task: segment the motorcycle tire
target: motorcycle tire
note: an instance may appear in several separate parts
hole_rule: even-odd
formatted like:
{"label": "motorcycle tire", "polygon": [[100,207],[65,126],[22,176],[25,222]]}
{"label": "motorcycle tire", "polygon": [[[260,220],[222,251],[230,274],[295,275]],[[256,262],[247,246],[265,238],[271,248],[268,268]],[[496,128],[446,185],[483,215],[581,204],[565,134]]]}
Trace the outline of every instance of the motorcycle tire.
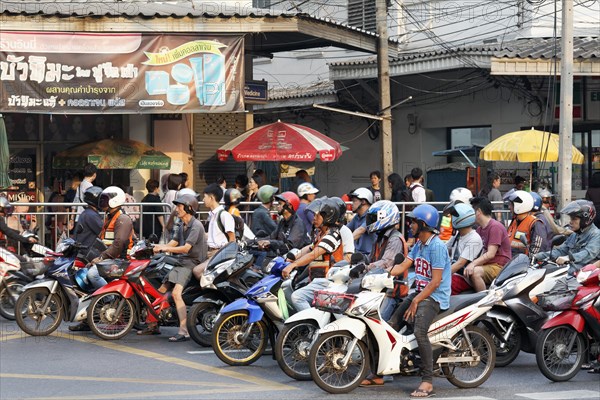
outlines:
{"label": "motorcycle tire", "polygon": [[[494,341],[489,333],[485,330],[479,327],[470,325],[465,328],[471,343],[470,346],[465,337],[463,331],[458,332],[452,339],[452,343],[456,346],[456,350],[445,350],[441,355],[445,357],[454,356],[471,356],[471,346],[476,350],[476,355],[480,357],[479,361],[471,362],[459,362],[452,364],[442,364],[442,370],[447,380],[455,386],[461,388],[476,388],[485,382],[489,377],[493,371],[495,365],[496,351]],[[472,371],[478,367],[482,367],[480,372],[472,375]],[[463,371],[467,374],[471,376],[470,378],[461,376]]]}
{"label": "motorcycle tire", "polygon": [[225,363],[232,366],[244,366],[252,364],[260,358],[264,352],[268,339],[268,333],[266,324],[262,320],[253,324],[249,336],[248,340],[241,340],[240,337],[247,329],[248,311],[234,311],[221,315],[214,324],[212,340],[212,344],[213,350],[219,359]]}
{"label": "motorcycle tire", "polygon": [[[102,339],[107,340],[115,340],[120,339],[128,334],[132,329],[136,321],[136,310],[134,304],[131,299],[125,298],[118,293],[111,292],[95,296],[90,304],[88,309],[87,322],[93,332]],[[123,307],[119,315],[115,315],[121,301],[124,302]]]}
{"label": "motorcycle tire", "polygon": [[504,347],[505,348],[500,347],[501,343],[495,336],[496,335],[491,334],[492,337],[496,346],[496,358],[495,367],[503,367],[507,366],[513,362],[518,356],[520,352],[522,343],[522,335],[519,329],[513,329]]}
{"label": "motorcycle tire", "polygon": [[290,324],[286,324],[279,334],[277,338],[274,350],[275,357],[280,367],[286,375],[296,380],[303,381],[311,379],[308,361],[312,342],[319,329],[318,324],[313,320],[307,320],[303,321],[297,321]]}
{"label": "motorcycle tire", "polygon": [[220,305],[211,302],[195,303],[189,310],[186,323],[188,331],[192,340],[201,346],[208,347],[212,346],[212,334],[215,321],[220,309]]}
{"label": "motorcycle tire", "polygon": [[341,394],[348,393],[357,388],[366,377],[370,370],[369,355],[366,345],[362,340],[358,341],[346,366],[341,366],[336,364],[346,356],[346,346],[355,339],[352,334],[346,331],[337,331],[321,335],[312,345],[309,358],[309,366],[310,374],[315,383],[324,391],[334,394]]}
{"label": "motorcycle tire", "polygon": [[0,315],[8,320],[15,320],[15,316],[16,304],[18,298],[23,292],[24,284],[18,281],[14,281],[6,284],[6,285],[3,284],[0,290]]}
{"label": "motorcycle tire", "polygon": [[[23,313],[16,313],[15,317],[17,324],[21,330],[32,336],[46,336],[55,331],[62,322],[64,313],[62,301],[59,295],[55,293],[51,293],[47,288],[39,287],[28,289],[20,295],[15,306],[15,310],[23,310]],[[49,325],[43,328],[41,326],[47,319],[51,319]],[[47,307],[43,310],[39,308],[47,303]]]}
{"label": "motorcycle tire", "polygon": [[[539,369],[546,378],[556,382],[560,382],[569,380],[575,376],[580,370],[585,358],[586,346],[586,342],[584,336],[571,327],[566,325],[560,325],[542,331],[536,343],[536,359]],[[573,340],[573,335],[575,335],[573,346],[569,354],[566,353],[568,344]],[[570,356],[575,356],[571,362],[563,362],[567,359],[572,357]]]}

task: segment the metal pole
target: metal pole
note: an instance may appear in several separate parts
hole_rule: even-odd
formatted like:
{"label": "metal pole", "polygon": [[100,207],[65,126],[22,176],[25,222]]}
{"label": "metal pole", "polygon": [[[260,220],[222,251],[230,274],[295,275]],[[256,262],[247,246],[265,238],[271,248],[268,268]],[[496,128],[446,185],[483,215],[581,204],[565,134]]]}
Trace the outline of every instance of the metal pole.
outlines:
{"label": "metal pole", "polygon": [[389,198],[388,194],[387,177],[393,172],[392,133],[391,102],[389,68],[388,45],[387,18],[387,7],[386,0],[376,0],[376,15],[378,39],[378,51],[377,56],[379,89],[381,116],[382,118],[380,131],[382,150],[382,180],[383,182],[381,186],[383,198]]}
{"label": "metal pole", "polygon": [[[559,206],[563,207],[571,201],[572,179],[572,120],[573,98],[573,0],[562,0],[561,54],[560,105],[560,111],[559,132],[560,136],[559,149],[559,180],[558,184]],[[567,216],[563,216],[563,223],[568,222],[564,220]]]}

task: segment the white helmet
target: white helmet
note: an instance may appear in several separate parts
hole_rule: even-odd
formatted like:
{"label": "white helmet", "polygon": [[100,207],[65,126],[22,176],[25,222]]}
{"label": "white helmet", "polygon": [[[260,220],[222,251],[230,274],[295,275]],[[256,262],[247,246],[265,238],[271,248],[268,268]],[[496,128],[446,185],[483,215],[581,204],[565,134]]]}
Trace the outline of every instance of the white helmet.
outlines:
{"label": "white helmet", "polygon": [[124,191],[118,187],[114,186],[109,186],[103,190],[99,197],[98,204],[99,208],[102,210],[109,208],[116,208],[122,206],[126,201],[126,197]]}
{"label": "white helmet", "polygon": [[310,194],[315,194],[319,192],[319,190],[312,185],[312,184],[308,182],[303,182],[305,183],[300,184],[297,189],[297,193],[298,197],[303,198],[303,196]]}
{"label": "white helmet", "polygon": [[513,204],[514,214],[522,214],[526,213],[531,212],[534,206],[534,200],[530,193],[522,190],[516,190],[506,199]]}
{"label": "white helmet", "polygon": [[552,197],[553,196],[552,192],[551,192],[547,189],[539,189],[538,192],[539,196],[542,198]]}
{"label": "white helmet", "polygon": [[458,187],[453,190],[450,194],[449,198],[450,202],[454,203],[461,202],[465,204],[469,204],[471,199],[473,198],[472,192],[468,189],[463,187]]}
{"label": "white helmet", "polygon": [[349,195],[350,198],[356,197],[358,199],[368,201],[369,205],[373,204],[373,193],[368,189],[363,187],[355,189],[353,192],[352,191]]}
{"label": "white helmet", "polygon": [[193,189],[189,188],[183,188],[177,192],[177,196],[176,197],[178,198],[184,195],[192,195],[193,197],[197,197],[197,195],[195,191]]}

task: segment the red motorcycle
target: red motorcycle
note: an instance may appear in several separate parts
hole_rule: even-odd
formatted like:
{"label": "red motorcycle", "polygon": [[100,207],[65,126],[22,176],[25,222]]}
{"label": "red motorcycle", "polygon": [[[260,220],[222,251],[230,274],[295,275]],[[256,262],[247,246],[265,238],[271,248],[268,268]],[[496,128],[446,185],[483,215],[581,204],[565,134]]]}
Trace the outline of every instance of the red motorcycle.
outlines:
{"label": "red motorcycle", "polygon": [[569,380],[579,372],[583,363],[597,358],[600,353],[600,269],[592,265],[588,265],[578,273],[577,280],[582,285],[575,290],[562,293],[551,293],[543,296],[538,294],[538,304],[548,311],[562,311],[546,322],[543,326],[536,345],[536,356],[537,364],[544,376],[553,381],[559,382]]}
{"label": "red motorcycle", "polygon": [[[179,326],[177,314],[169,292],[161,294],[158,290],[163,279],[177,263],[177,258],[161,254],[153,255],[152,245],[142,242],[133,247],[131,260],[106,260],[97,264],[99,274],[105,278],[116,279],[94,292],[88,311],[87,321],[92,331],[99,337],[106,340],[117,340],[128,334],[136,323],[157,323],[163,326]],[[186,304],[191,304],[196,297],[199,290],[197,280],[195,286],[192,282],[184,291],[182,295]]]}

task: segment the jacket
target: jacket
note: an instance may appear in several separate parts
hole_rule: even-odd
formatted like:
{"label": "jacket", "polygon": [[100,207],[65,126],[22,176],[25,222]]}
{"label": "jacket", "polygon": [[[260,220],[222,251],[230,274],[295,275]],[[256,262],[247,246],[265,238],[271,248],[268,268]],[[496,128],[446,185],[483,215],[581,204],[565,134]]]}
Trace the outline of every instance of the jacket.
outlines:
{"label": "jacket", "polygon": [[309,244],[310,240],[304,224],[301,218],[296,213],[287,220],[285,218],[281,218],[274,232],[270,236],[270,247],[279,254],[283,254],[292,249],[293,248],[300,249]]}
{"label": "jacket", "polygon": [[102,241],[109,247],[101,254],[101,258],[105,259],[108,258],[126,258],[128,250],[133,246],[133,224],[130,217],[119,209],[112,214],[108,214],[105,222],[99,236]]}
{"label": "jacket", "polygon": [[539,253],[537,258],[549,257],[556,258],[560,256],[569,256],[572,262],[571,268],[570,266],[568,273],[572,275],[588,264],[592,263],[598,259],[600,255],[600,230],[592,224],[580,233],[571,234],[563,244],[547,252]]}

